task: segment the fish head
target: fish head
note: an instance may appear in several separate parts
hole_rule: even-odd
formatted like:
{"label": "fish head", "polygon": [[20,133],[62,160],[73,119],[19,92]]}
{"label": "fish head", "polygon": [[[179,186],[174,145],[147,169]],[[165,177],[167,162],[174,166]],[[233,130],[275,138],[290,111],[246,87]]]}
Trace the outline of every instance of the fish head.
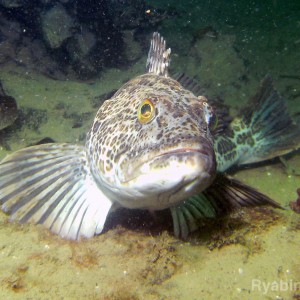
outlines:
{"label": "fish head", "polygon": [[130,81],[126,84],[110,99],[104,102],[97,113],[92,127],[87,138],[87,149],[92,171],[99,184],[118,202],[123,206],[133,208],[162,209],[173,205],[207,188],[214,179],[216,171],[215,156],[212,137],[210,133],[207,114],[207,106],[203,99],[186,90],[175,80],[168,77],[158,76],[154,74],[145,74]]}

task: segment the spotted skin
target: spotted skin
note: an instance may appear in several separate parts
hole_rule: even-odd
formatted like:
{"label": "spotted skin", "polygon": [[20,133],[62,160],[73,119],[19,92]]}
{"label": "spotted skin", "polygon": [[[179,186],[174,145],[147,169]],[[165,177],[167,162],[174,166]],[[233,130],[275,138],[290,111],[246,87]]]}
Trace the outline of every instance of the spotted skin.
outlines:
{"label": "spotted skin", "polygon": [[255,95],[252,99],[249,107],[242,110],[239,117],[234,119],[228,127],[221,134],[217,134],[214,138],[214,142],[217,162],[219,172],[223,172],[234,166],[255,163],[286,154],[300,147],[300,131],[299,126],[294,123],[287,110],[285,102],[274,88],[272,80],[268,75],[262,81],[260,86]]}
{"label": "spotted skin", "polygon": [[0,199],[1,209],[10,215],[10,221],[31,222],[42,224],[63,238],[78,240],[83,237],[88,238],[102,232],[108,214],[118,207],[145,209],[153,211],[169,208],[172,215],[175,235],[186,239],[189,232],[199,228],[199,220],[205,217],[214,217],[240,207],[262,205],[268,204],[274,207],[281,207],[276,202],[248,186],[218,173],[222,172],[235,165],[262,160],[290,151],[291,141],[295,141],[298,133],[294,128],[280,98],[272,87],[270,80],[265,80],[261,90],[256,98],[258,102],[258,110],[247,113],[241,119],[237,119],[227,127],[221,124],[217,134],[211,132],[214,115],[209,103],[205,97],[194,94],[168,75],[171,49],[166,49],[165,40],[157,33],[153,33],[146,66],[148,72],[131,80],[123,86],[99,108],[87,137],[85,146],[59,143],[40,145],[22,149],[6,157],[0,164]]}
{"label": "spotted skin", "polygon": [[[209,172],[214,173],[215,161],[213,146],[213,140],[204,115],[203,102],[191,92],[183,88],[177,81],[172,78],[149,73],[139,76],[125,84],[112,98],[104,102],[97,114],[87,138],[86,148],[93,174],[100,184],[105,186],[109,189],[118,187],[120,188],[136,176],[140,166],[166,153],[179,149],[197,149],[208,148],[204,150],[209,154]],[[146,99],[150,99],[155,107],[155,118],[149,124],[141,124],[137,117],[138,106]],[[159,166],[155,160],[149,166],[157,169],[170,162],[166,161],[161,161]],[[124,203],[120,194],[117,202]],[[174,159],[184,159],[181,155]]]}

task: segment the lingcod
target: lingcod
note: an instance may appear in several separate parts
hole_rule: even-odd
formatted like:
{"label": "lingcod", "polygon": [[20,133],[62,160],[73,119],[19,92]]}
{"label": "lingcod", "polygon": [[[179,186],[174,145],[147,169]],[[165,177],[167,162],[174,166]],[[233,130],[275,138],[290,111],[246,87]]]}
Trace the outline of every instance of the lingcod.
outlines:
{"label": "lingcod", "polygon": [[0,201],[2,210],[10,215],[10,220],[22,223],[27,222],[42,224],[53,232],[64,238],[78,240],[91,237],[102,232],[108,215],[119,207],[157,211],[170,209],[176,236],[186,238],[189,233],[199,227],[199,220],[218,216],[244,206],[270,205],[276,208],[281,207],[278,203],[258,191],[235,179],[223,174],[231,167],[262,161],[290,152],[299,146],[299,131],[288,114],[283,100],[274,89],[270,77],[264,79],[258,92],[252,100],[251,105],[255,110],[247,109],[245,113],[229,122],[225,122],[217,102],[210,100],[203,95],[197,95],[194,83],[185,76],[170,77],[169,72],[171,52],[162,36],[155,31],[152,38],[146,65],[146,73],[131,80],[125,84],[99,108],[87,137],[85,145],[62,143],[43,144],[22,149],[4,158],[0,165]]}

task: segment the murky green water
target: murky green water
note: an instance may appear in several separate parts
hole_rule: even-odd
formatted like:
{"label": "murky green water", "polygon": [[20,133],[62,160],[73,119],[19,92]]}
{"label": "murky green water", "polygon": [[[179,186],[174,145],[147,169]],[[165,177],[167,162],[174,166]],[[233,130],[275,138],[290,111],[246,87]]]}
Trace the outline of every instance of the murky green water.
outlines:
{"label": "murky green water", "polygon": [[[241,299],[297,299],[300,294],[300,216],[289,209],[289,202],[297,199],[296,191],[300,186],[300,177],[296,174],[300,168],[300,152],[287,156],[288,164],[297,171],[291,174],[278,159],[256,167],[236,171],[233,176],[260,190],[284,206],[288,210],[276,210],[269,208],[245,209],[216,222],[206,223],[185,242],[174,238],[165,228],[143,225],[142,220],[127,223],[117,221],[101,235],[79,243],[65,241],[53,235],[40,226],[11,224],[4,213],[0,213],[0,298],[7,299]],[[7,94],[14,97],[23,113],[24,122],[2,131],[0,158],[14,151],[49,137],[58,142],[84,143],[85,136],[99,107],[109,92],[120,87],[127,80],[143,73],[147,55],[149,39],[153,30],[161,31],[172,50],[172,72],[184,72],[190,76],[194,76],[209,96],[222,98],[231,108],[232,114],[236,114],[240,106],[247,104],[265,74],[273,76],[275,87],[286,100],[288,108],[296,123],[300,121],[300,4],[296,1],[203,1],[147,1],[145,7],[150,18],[159,19],[153,28],[129,28],[141,40],[128,42],[132,53],[141,53],[127,64],[106,66],[98,75],[85,80],[76,78],[75,74],[58,79],[38,69],[30,63],[18,63],[11,57],[1,62],[0,79]]]}

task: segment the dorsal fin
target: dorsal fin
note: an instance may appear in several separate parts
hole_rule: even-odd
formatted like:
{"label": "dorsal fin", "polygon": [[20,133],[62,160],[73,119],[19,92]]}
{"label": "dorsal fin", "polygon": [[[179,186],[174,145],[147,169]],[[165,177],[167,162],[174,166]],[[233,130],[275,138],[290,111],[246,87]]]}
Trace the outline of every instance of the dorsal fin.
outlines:
{"label": "dorsal fin", "polygon": [[175,75],[171,74],[172,78],[179,82],[184,88],[190,91],[195,95],[197,96],[204,95],[205,93],[205,89],[202,87],[200,85],[196,79],[190,77],[184,73],[176,73],[174,74]]}
{"label": "dorsal fin", "polygon": [[172,73],[172,78],[179,82],[184,88],[192,92],[196,96],[202,96],[204,95],[207,100],[207,102],[212,109],[215,115],[216,123],[212,132],[213,135],[221,134],[225,129],[227,129],[232,120],[232,118],[229,113],[229,107],[225,105],[224,101],[220,99],[213,99],[207,96],[205,90],[198,82],[195,78],[192,78],[187,75],[183,73],[176,73],[173,75]]}
{"label": "dorsal fin", "polygon": [[154,32],[153,34],[147,60],[146,67],[147,72],[168,77],[168,68],[170,64],[170,58],[171,50],[170,48],[166,49],[166,42],[163,37],[162,38],[158,32]]}

